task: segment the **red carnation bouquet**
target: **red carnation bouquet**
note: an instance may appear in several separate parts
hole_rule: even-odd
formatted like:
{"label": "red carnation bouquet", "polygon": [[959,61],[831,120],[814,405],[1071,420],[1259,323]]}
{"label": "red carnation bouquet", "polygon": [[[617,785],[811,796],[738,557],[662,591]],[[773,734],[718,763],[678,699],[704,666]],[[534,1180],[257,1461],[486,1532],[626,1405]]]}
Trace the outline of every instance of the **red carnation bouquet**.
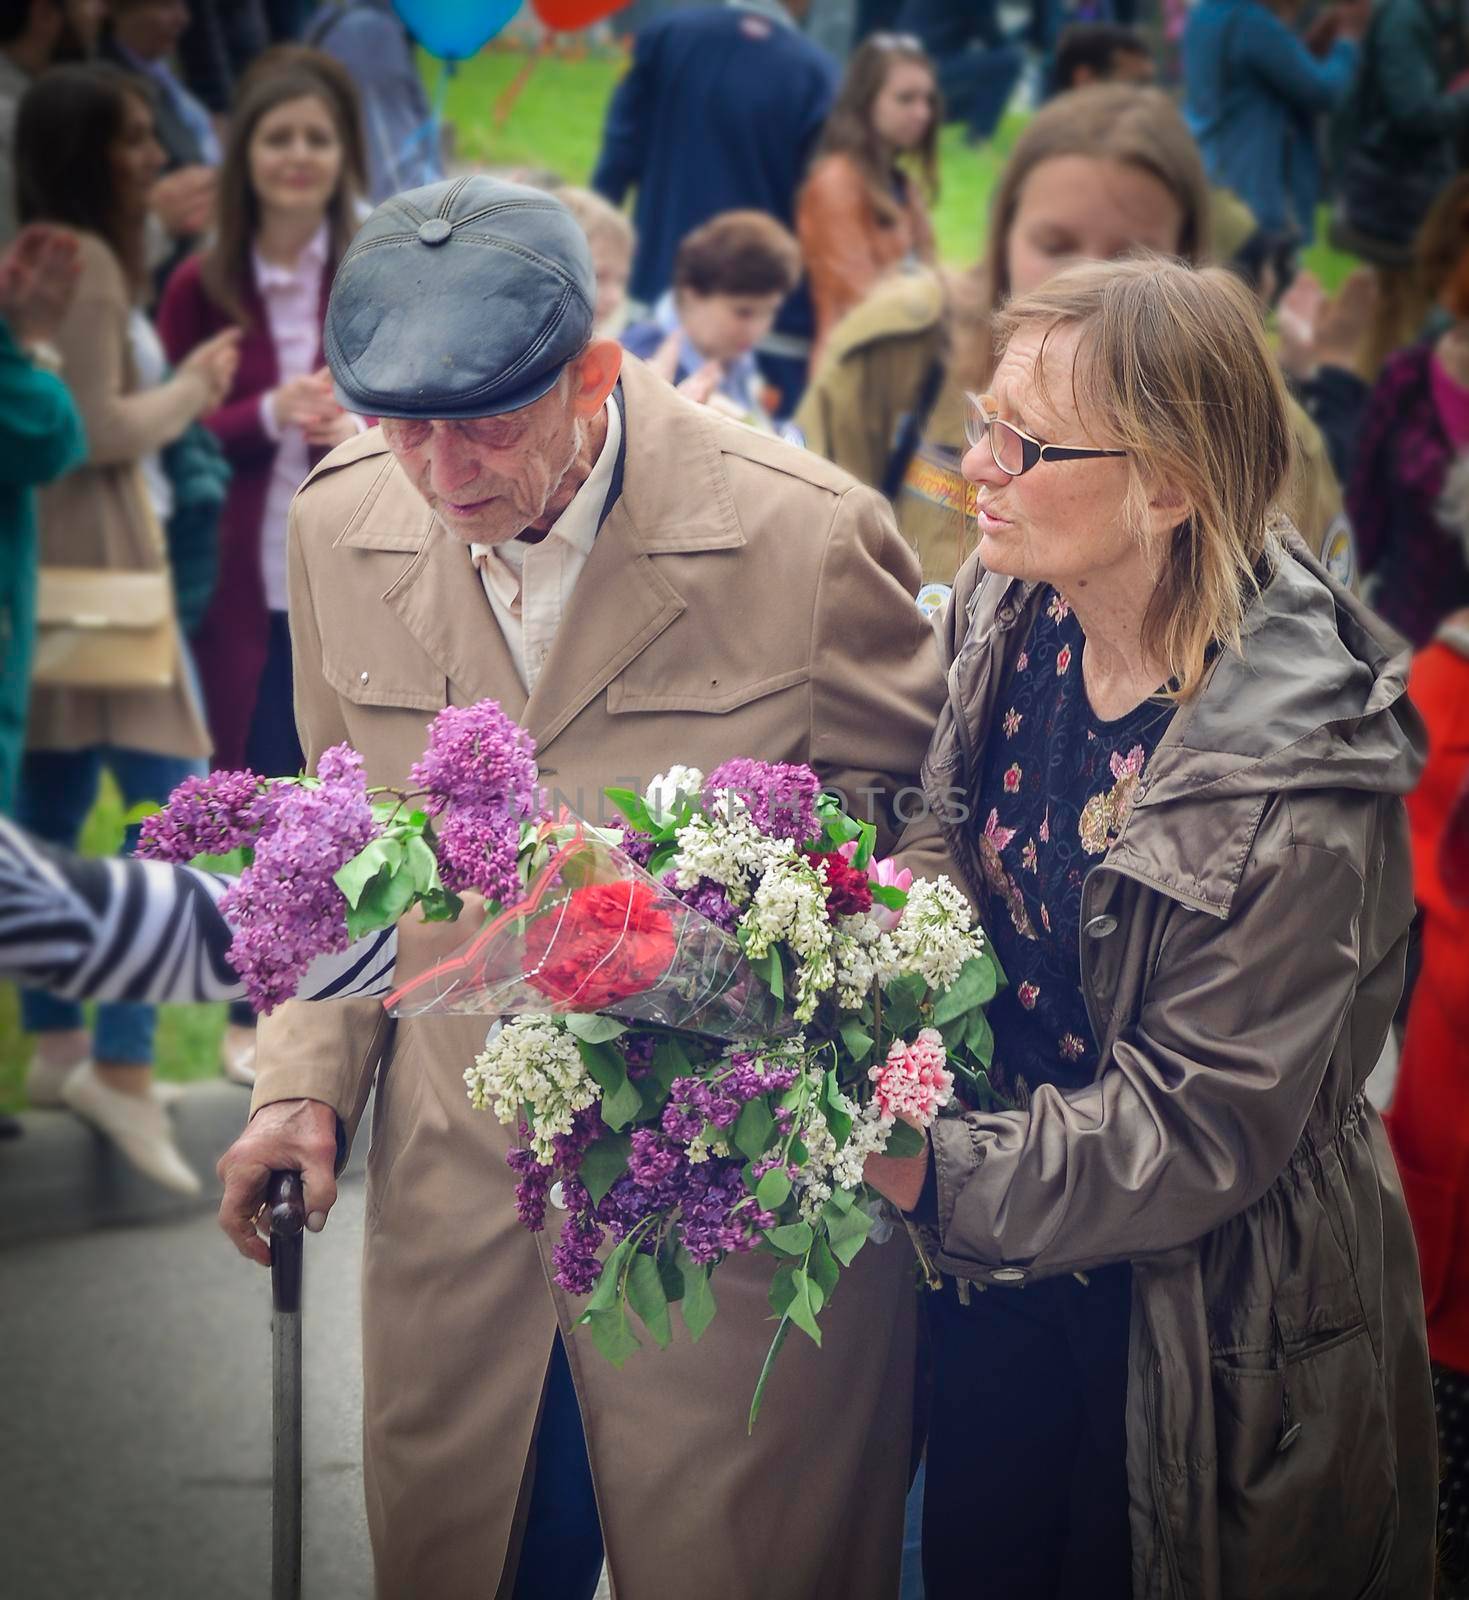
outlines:
{"label": "red carnation bouquet", "polygon": [[553,912],[541,916],[528,925],[524,942],[524,972],[528,982],[559,1005],[580,1012],[603,1011],[651,989],[668,970],[677,948],[669,898],[650,883],[631,878],[616,882],[592,884],[573,889]]}

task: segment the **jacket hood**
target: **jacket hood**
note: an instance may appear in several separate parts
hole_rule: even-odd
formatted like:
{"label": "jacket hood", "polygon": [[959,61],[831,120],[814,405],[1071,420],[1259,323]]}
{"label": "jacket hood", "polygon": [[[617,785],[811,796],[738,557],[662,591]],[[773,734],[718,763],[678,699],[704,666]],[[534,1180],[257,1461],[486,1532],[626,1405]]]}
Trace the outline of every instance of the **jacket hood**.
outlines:
{"label": "jacket hood", "polygon": [[1285,557],[1246,614],[1240,653],[1223,652],[1196,700],[1180,709],[1159,746],[1138,806],[1157,806],[1194,796],[1263,795],[1325,787],[1405,794],[1414,786],[1422,763],[1423,739],[1420,723],[1406,696],[1410,653],[1407,645],[1353,596],[1332,585],[1298,540],[1291,538]]}
{"label": "jacket hood", "polygon": [[1295,537],[1246,616],[1240,653],[1222,653],[1197,698],[1176,713],[1135,791],[1133,808],[1104,864],[1200,910],[1227,919],[1265,809],[1274,797],[1316,789],[1404,795],[1416,783],[1426,746],[1422,726],[1406,695],[1409,648],[1353,596],[1333,585]]}

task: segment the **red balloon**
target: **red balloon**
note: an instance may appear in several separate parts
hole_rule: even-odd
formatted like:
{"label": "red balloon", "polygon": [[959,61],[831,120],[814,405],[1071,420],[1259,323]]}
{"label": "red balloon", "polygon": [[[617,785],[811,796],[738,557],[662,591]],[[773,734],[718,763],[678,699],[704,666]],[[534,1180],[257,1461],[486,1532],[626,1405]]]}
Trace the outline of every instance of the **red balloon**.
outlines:
{"label": "red balloon", "polygon": [[569,31],[585,28],[624,8],[629,0],[533,0],[533,8],[540,21],[547,27],[554,30]]}

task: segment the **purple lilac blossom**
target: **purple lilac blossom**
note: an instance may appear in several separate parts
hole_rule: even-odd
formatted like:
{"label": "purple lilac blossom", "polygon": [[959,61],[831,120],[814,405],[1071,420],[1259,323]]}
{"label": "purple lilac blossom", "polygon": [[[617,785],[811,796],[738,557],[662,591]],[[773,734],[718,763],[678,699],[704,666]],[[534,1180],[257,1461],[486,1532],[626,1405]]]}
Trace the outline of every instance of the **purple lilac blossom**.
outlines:
{"label": "purple lilac blossom", "polygon": [[424,809],[435,815],[450,801],[473,806],[501,804],[516,818],[531,816],[538,807],[538,777],[533,740],[492,700],[486,699],[468,707],[448,707],[438,713],[430,725],[428,746],[422,759],[411,767],[412,782],[430,793]]}
{"label": "purple lilac blossom", "polygon": [[691,890],[678,889],[675,873],[669,872],[662,879],[663,886],[677,895],[687,905],[725,931],[732,933],[738,924],[740,914],[721,886],[711,880],[702,878]]}
{"label": "purple lilac blossom", "polygon": [[805,764],[771,763],[742,758],[723,763],[707,777],[701,800],[706,810],[718,811],[720,796],[731,792],[747,804],[754,826],[767,837],[787,839],[799,846],[818,839],[821,832],[814,808],[821,791],[820,778]]}
{"label": "purple lilac blossom", "polygon": [[184,864],[201,855],[224,855],[243,845],[252,845],[273,823],[277,790],[263,788],[263,780],[250,770],[213,772],[206,777],[189,777],[176,787],[162,810],[143,820],[136,854],[147,859]]}
{"label": "purple lilac blossom", "polygon": [[646,869],[656,846],[654,839],[644,831],[628,825],[623,825],[621,849],[637,866]]}
{"label": "purple lilac blossom", "polygon": [[483,805],[455,801],[435,829],[440,875],[445,887],[452,892],[476,891],[501,904],[517,897],[520,887],[518,864],[520,820],[503,802],[496,800]]}
{"label": "purple lilac blossom", "polygon": [[366,846],[376,832],[359,755],[343,744],[325,753],[318,766],[320,787],[277,786],[272,828],[257,840],[253,862],[220,899],[220,910],[236,931],[228,956],[256,1010],[266,1012],[292,995],[303,972],[317,955],[345,950],[348,940],[344,898],[333,880],[336,872]]}

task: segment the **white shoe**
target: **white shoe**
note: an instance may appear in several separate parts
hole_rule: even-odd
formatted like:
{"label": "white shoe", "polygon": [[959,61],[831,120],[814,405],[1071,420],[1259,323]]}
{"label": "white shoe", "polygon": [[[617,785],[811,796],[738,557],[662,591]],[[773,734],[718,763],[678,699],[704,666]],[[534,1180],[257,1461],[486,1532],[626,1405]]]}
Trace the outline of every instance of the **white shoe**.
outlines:
{"label": "white shoe", "polygon": [[91,1061],[76,1071],[64,1084],[62,1092],[66,1105],[116,1144],[123,1155],[141,1172],[164,1187],[181,1194],[194,1195],[202,1191],[201,1181],[177,1148],[165,1110],[152,1095],[137,1095],[114,1089],[100,1080]]}
{"label": "white shoe", "polygon": [[221,1063],[223,1074],[227,1080],[250,1088],[254,1087],[256,1080],[256,1029],[232,1023],[228,1025],[221,1043]]}
{"label": "white shoe", "polygon": [[26,1096],[31,1109],[63,1109],[66,1104],[63,1095],[63,1088],[67,1080],[82,1068],[85,1062],[56,1063],[45,1060],[39,1053],[34,1054],[26,1076]]}

